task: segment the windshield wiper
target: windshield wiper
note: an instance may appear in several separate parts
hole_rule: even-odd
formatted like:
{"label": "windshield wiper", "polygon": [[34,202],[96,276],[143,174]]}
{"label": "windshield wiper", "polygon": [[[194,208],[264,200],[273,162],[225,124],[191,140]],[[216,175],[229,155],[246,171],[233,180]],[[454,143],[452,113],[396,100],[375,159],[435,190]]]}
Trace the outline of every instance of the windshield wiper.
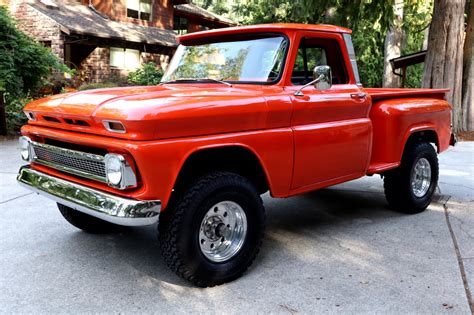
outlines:
{"label": "windshield wiper", "polygon": [[161,82],[159,85],[171,83],[181,83],[192,82],[209,81],[219,83],[232,87],[232,84],[228,82],[221,80],[210,78],[184,78],[180,79],[172,80]]}

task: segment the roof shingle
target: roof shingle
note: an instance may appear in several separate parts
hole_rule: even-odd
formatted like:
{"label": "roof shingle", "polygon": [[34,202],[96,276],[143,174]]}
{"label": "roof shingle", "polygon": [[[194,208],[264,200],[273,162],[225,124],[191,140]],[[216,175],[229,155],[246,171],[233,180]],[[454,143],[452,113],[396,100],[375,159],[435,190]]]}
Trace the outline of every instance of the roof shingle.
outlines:
{"label": "roof shingle", "polygon": [[189,3],[187,4],[183,4],[175,5],[174,8],[176,11],[185,13],[203,18],[214,21],[231,26],[235,26],[239,24],[232,20],[222,16],[218,15],[193,4]]}
{"label": "roof shingle", "polygon": [[57,1],[55,7],[45,5],[37,1],[28,3],[30,6],[52,19],[62,27],[63,31],[76,34],[87,35],[103,38],[119,39],[131,42],[143,43],[160,45],[173,47],[177,45],[176,34],[171,30],[166,30],[155,27],[150,27],[133,24],[114,21],[107,18],[88,7],[80,4],[79,2],[65,1]]}

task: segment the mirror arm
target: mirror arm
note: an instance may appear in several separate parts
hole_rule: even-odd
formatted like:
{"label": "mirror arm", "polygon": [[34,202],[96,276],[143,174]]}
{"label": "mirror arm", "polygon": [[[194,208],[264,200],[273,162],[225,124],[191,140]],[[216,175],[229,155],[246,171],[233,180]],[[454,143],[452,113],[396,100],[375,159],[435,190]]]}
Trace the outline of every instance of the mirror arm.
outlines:
{"label": "mirror arm", "polygon": [[317,83],[324,78],[324,75],[322,73],[319,77],[308,83],[303,86],[298,90],[294,93],[294,96],[304,96],[303,92],[301,91],[305,88],[316,83]]}

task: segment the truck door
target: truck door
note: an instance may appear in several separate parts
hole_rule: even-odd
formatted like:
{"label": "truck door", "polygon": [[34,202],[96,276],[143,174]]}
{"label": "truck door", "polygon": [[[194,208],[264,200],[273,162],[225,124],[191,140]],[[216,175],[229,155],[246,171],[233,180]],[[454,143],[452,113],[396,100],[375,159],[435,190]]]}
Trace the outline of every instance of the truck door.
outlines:
{"label": "truck door", "polygon": [[[294,134],[295,153],[294,164],[294,171],[291,189],[295,191],[303,191],[315,189],[364,176],[369,162],[370,149],[372,138],[372,126],[369,117],[370,99],[356,82],[342,35],[335,33],[302,32],[299,36],[298,52],[292,54],[294,63],[291,80],[286,88],[292,100],[293,112],[291,123]],[[295,96],[294,93],[305,84],[313,80],[313,68],[319,65],[328,65],[332,68],[333,78],[332,87],[326,90],[317,90],[312,86],[307,87],[302,91],[304,96]]]}

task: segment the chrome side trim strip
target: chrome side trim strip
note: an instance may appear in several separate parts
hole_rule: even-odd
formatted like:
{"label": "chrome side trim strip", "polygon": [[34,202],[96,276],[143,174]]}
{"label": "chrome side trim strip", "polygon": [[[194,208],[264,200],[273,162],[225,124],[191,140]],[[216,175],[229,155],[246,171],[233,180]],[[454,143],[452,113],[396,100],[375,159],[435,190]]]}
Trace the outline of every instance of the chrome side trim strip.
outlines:
{"label": "chrome side trim strip", "polygon": [[161,208],[161,201],[157,200],[141,201],[124,198],[74,183],[36,171],[27,166],[20,169],[17,181],[26,188],[76,210],[118,225],[131,226],[143,226],[157,223]]}

